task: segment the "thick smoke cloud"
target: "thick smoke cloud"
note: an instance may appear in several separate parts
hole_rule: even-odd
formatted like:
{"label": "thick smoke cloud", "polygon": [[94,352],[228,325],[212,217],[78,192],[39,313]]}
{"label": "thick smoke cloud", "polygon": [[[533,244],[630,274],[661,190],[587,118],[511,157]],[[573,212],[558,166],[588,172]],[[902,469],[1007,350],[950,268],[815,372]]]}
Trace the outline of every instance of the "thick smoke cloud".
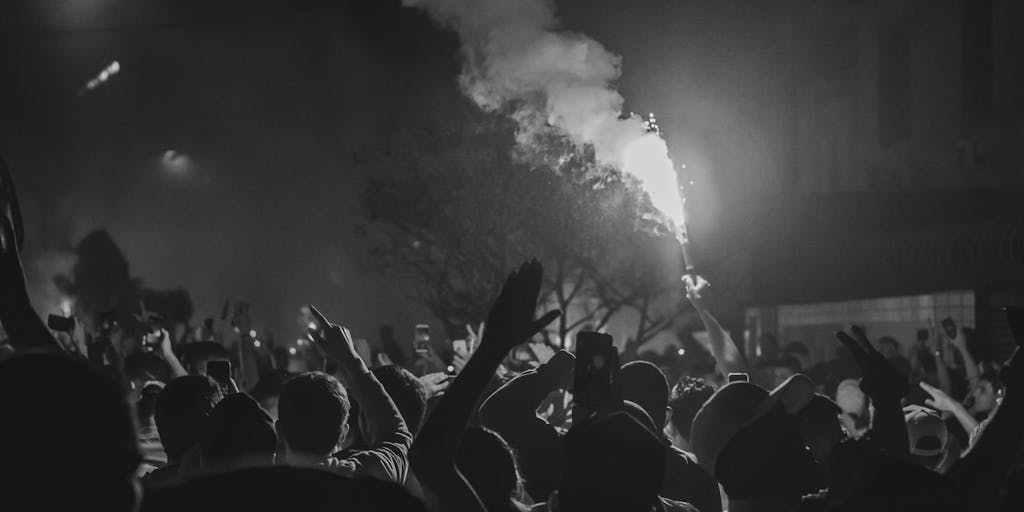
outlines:
{"label": "thick smoke cloud", "polygon": [[624,100],[614,86],[621,73],[621,58],[587,35],[561,31],[552,1],[544,0],[404,0],[405,5],[422,9],[439,22],[456,30],[462,42],[463,70],[460,79],[463,90],[482,108],[489,111],[511,108],[510,116],[519,123],[518,142],[529,150],[541,134],[551,131],[568,136],[579,146],[592,146],[599,161],[622,169],[638,178],[658,209],[679,225],[682,221],[682,209],[675,172],[664,142],[659,136],[647,133],[643,120],[635,116],[621,118]]}

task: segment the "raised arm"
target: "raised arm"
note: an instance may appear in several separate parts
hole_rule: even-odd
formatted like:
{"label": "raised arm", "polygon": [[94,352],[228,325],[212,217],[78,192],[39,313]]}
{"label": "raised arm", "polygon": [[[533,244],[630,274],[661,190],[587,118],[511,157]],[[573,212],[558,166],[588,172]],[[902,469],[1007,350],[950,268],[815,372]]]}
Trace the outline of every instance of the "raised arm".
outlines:
{"label": "raised arm", "polygon": [[983,423],[976,439],[960,461],[953,465],[947,474],[954,484],[971,502],[978,502],[995,495],[998,488],[1003,485],[1008,474],[1016,461],[1022,436],[1024,438],[1024,352],[1018,348],[1010,362],[1009,375],[1004,398],[993,412],[990,418]]}
{"label": "raised arm", "polygon": [[971,387],[975,386],[978,382],[980,374],[977,364],[967,347],[966,337],[961,326],[957,326],[956,335],[955,337],[950,338],[950,343],[960,354],[964,362],[966,375]]}
{"label": "raised arm", "polygon": [[408,454],[412,441],[412,437],[399,411],[385,389],[369,370],[355,350],[351,334],[348,329],[331,323],[314,307],[310,305],[310,310],[318,322],[320,330],[311,330],[311,336],[327,355],[337,362],[342,382],[360,408],[360,413],[367,429],[364,433],[370,449],[353,457],[357,472],[403,484],[408,470]]}
{"label": "raised arm", "polygon": [[494,372],[511,349],[534,335],[560,315],[558,311],[548,312],[538,320],[534,319],[543,271],[541,264],[535,260],[521,266],[517,271],[510,275],[492,308],[487,323],[487,329],[478,348],[446,392],[423,427],[412,449],[411,458],[414,471],[419,479],[434,495],[445,510],[485,511],[472,488],[460,474],[455,464],[458,445],[465,427]]}
{"label": "raised arm", "polygon": [[32,349],[41,350],[62,351],[61,347],[50,331],[31,305],[19,252],[18,243],[13,223],[7,215],[0,216],[0,320],[9,337],[11,345],[18,350],[27,350]]}
{"label": "raised arm", "polygon": [[575,357],[570,353],[561,349],[549,361],[536,369],[524,372],[494,392],[484,403],[479,413],[482,425],[499,433],[514,450],[520,463],[520,468],[530,495],[543,501],[559,484],[562,461],[560,436],[553,426],[537,415],[536,411],[545,398],[553,391],[571,387]]}
{"label": "raised arm", "polygon": [[835,336],[853,355],[862,373],[861,387],[874,404],[875,410],[870,435],[877,446],[892,456],[903,459],[909,457],[909,440],[901,403],[902,398],[907,394],[909,386],[906,377],[890,365],[886,360],[870,343],[863,328],[854,325],[850,330],[853,336],[839,330]]}
{"label": "raised arm", "polygon": [[686,289],[687,298],[698,314],[708,334],[710,347],[710,351],[716,362],[720,372],[726,377],[731,373],[749,373],[748,365],[731,336],[706,307],[701,291],[707,286],[707,282],[701,277],[687,275],[682,278]]}
{"label": "raised arm", "polygon": [[934,387],[925,382],[921,382],[920,387],[928,393],[931,397],[924,402],[937,410],[951,414],[957,420],[968,435],[974,432],[978,425],[978,421],[965,409],[961,403],[953,399],[946,393],[942,390]]}

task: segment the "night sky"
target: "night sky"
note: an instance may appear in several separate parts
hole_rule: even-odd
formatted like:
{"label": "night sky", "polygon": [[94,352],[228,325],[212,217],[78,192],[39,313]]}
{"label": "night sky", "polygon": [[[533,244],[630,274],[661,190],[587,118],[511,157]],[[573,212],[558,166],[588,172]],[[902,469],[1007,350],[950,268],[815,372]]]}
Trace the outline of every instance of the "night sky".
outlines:
{"label": "night sky", "polygon": [[[107,228],[126,254],[136,275],[152,288],[186,287],[196,303],[196,319],[216,314],[225,295],[251,300],[258,327],[271,328],[285,341],[300,333],[294,321],[299,306],[311,301],[364,336],[375,339],[378,326],[389,322],[405,333],[426,314],[403,298],[402,286],[363,270],[364,251],[355,232],[361,213],[359,194],[366,171],[354,155],[379,146],[403,123],[431,123],[458,97],[456,39],[419,12],[401,8],[397,0],[305,1],[300,2],[165,0],[5,0],[0,11],[0,148],[15,174],[27,223],[26,263],[41,311],[51,307],[42,291],[68,248],[93,228]],[[757,2],[562,0],[556,3],[565,26],[587,33],[624,58],[621,88],[631,110],[656,112],[677,163],[685,162],[702,195],[693,219],[699,232],[731,224],[724,207],[757,186],[761,164],[775,158],[764,138],[776,108],[759,100],[774,85],[763,78],[772,48]],[[74,93],[114,59],[122,71],[105,84],[80,98]],[[189,155],[195,167],[175,172],[161,166],[160,157],[168,149]],[[722,232],[718,244],[735,234]]]}

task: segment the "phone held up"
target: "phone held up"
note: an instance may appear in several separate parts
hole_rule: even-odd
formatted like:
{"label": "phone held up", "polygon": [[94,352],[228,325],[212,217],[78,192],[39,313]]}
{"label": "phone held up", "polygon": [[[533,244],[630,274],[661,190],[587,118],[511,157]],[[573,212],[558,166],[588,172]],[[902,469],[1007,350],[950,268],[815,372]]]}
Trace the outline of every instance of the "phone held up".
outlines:
{"label": "phone held up", "polygon": [[415,328],[414,340],[413,344],[416,354],[420,356],[425,356],[429,353],[430,335],[430,329],[428,324],[417,324]]}
{"label": "phone held up", "polygon": [[572,394],[575,407],[581,407],[592,414],[614,405],[618,400],[616,389],[616,383],[619,366],[619,359],[617,350],[610,335],[596,332],[579,332],[576,338],[576,360]]}
{"label": "phone held up", "polygon": [[215,381],[221,386],[225,388],[230,387],[231,371],[232,370],[230,361],[224,360],[213,360],[207,362],[207,375]]}
{"label": "phone held up", "polygon": [[70,333],[75,329],[76,322],[74,317],[66,317],[53,314],[49,314],[47,320],[47,325],[51,330],[59,332]]}

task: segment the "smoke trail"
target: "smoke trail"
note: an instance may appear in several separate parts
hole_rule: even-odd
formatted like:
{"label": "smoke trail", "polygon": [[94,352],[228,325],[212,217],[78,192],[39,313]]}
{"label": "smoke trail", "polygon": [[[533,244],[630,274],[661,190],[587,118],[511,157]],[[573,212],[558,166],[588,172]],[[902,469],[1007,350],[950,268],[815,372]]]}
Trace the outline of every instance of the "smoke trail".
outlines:
{"label": "smoke trail", "polygon": [[578,145],[592,145],[599,162],[615,166],[638,178],[655,206],[678,226],[682,225],[683,215],[676,174],[663,139],[645,129],[643,120],[635,116],[620,120],[624,99],[612,84],[621,76],[620,57],[610,52],[598,42],[584,35],[560,31],[552,2],[548,0],[403,0],[405,5],[423,9],[439,22],[452,28],[460,35],[464,63],[460,83],[466,94],[485,110],[492,111],[505,107],[512,107],[511,117],[519,124],[518,143],[528,148],[542,135],[551,131],[568,136]]}

